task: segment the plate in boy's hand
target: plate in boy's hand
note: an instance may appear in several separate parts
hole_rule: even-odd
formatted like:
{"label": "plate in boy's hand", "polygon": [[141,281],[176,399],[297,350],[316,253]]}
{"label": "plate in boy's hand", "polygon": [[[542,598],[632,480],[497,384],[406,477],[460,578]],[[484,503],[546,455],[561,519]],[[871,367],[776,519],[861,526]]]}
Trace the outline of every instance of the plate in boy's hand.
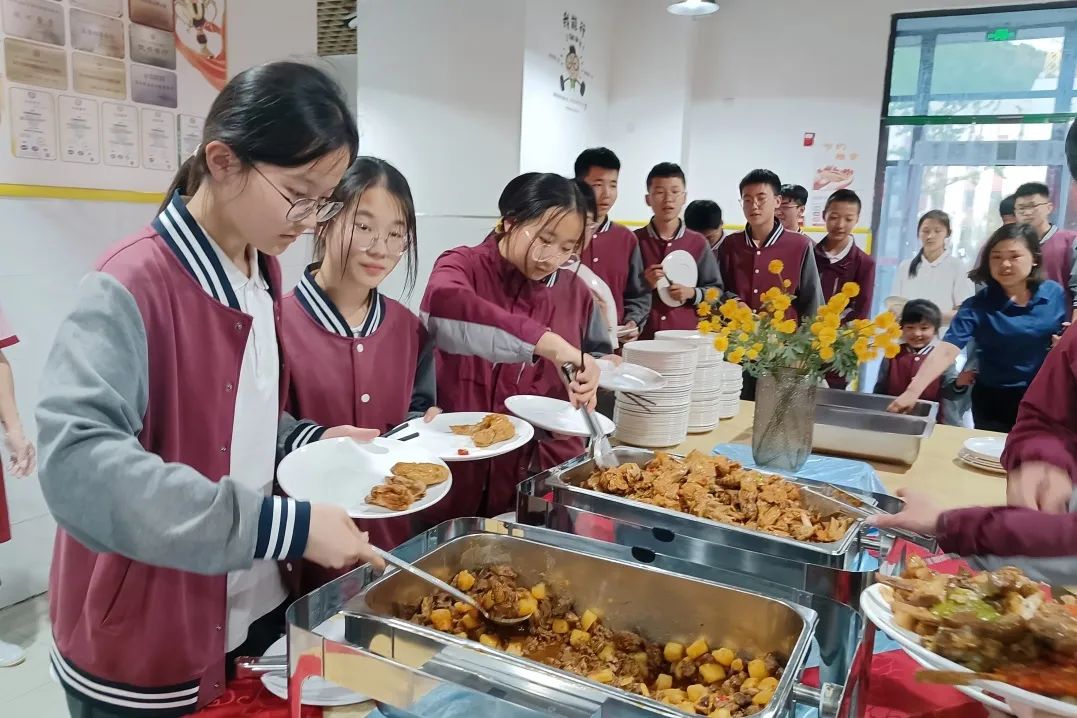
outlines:
{"label": "plate in boy's hand", "polygon": [[503,415],[511,423],[514,433],[512,437],[487,445],[487,438],[497,438],[466,433],[470,427],[478,427],[493,412],[457,412],[440,414],[427,424],[421,417],[410,421],[391,433],[395,438],[417,433],[418,437],[408,441],[420,446],[446,462],[474,461],[503,455],[527,444],[534,437],[534,428],[527,422],[514,416]]}
{"label": "plate in boy's hand", "polygon": [[[451,473],[445,462],[413,440],[406,443],[381,437],[366,444],[342,437],[310,443],[286,456],[277,469],[278,483],[287,494],[297,500],[338,505],[345,509],[352,518],[369,519],[389,518],[415,513],[435,504],[447,495],[452,485]],[[390,480],[395,475],[399,477],[397,481]]]}

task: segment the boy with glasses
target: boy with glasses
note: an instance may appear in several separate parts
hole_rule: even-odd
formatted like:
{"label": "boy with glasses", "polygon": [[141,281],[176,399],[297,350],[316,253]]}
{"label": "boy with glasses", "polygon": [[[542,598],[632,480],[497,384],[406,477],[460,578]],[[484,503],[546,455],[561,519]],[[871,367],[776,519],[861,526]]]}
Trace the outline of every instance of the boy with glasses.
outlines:
{"label": "boy with glasses", "polygon": [[[686,201],[686,186],[684,173],[677,164],[668,162],[655,165],[647,176],[647,193],[645,200],[654,213],[650,223],[635,231],[645,267],[643,278],[647,286],[654,291],[648,322],[641,336],[645,339],[653,338],[655,331],[675,329],[695,329],[699,321],[695,305],[703,301],[707,289],[722,290],[722,282],[716,260],[704,236],[687,228],[680,215]],[[697,263],[697,280],[695,286],[684,286],[666,278],[662,263],[669,254],[679,250],[687,251]]]}
{"label": "boy with glasses", "polygon": [[794,184],[783,184],[779,192],[779,203],[776,214],[778,220],[786,230],[801,233],[804,221],[805,210],[809,195],[807,190],[802,186]]}
{"label": "boy with glasses", "polygon": [[1066,301],[1072,315],[1077,317],[1077,310],[1073,310],[1075,297],[1077,297],[1077,274],[1075,270],[1074,254],[1077,243],[1077,232],[1063,229],[1050,222],[1050,217],[1055,208],[1051,200],[1048,187],[1044,183],[1032,182],[1021,185],[1014,194],[1014,211],[1017,222],[1030,225],[1037,233],[1040,239],[1043,267],[1048,278],[1060,284],[1066,291]]}

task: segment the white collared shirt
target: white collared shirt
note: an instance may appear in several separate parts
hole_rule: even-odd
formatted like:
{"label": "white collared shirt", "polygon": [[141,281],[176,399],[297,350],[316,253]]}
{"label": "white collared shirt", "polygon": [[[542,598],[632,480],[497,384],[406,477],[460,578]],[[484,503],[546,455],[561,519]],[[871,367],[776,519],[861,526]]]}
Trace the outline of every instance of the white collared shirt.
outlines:
{"label": "white collared shirt", "polygon": [[905,260],[900,264],[894,279],[891,295],[909,300],[918,299],[927,299],[936,304],[943,313],[952,311],[975,293],[975,288],[968,276],[968,270],[962,261],[947,250],[932,263],[925,258],[921,262],[915,277],[909,277],[909,270],[912,260]]}
{"label": "white collared shirt", "polygon": [[[242,311],[252,317],[251,330],[248,336],[237,386],[232,438],[232,449],[229,474],[232,480],[267,495],[271,493],[274,474],[279,403],[279,357],[272,296],[259,267],[257,252],[251,247],[248,257],[252,276],[248,277],[228,259],[218,245],[211,241]],[[250,624],[278,606],[288,598],[277,565],[274,561],[255,561],[251,569],[229,572],[227,582],[227,622],[226,647],[229,652],[240,646],[246,638]]]}
{"label": "white collared shirt", "polygon": [[836,253],[829,253],[822,244],[826,239],[820,241],[820,247],[831,264],[834,264],[839,262],[846,258],[851,251],[856,241],[851,237],[849,237],[844,247]]}

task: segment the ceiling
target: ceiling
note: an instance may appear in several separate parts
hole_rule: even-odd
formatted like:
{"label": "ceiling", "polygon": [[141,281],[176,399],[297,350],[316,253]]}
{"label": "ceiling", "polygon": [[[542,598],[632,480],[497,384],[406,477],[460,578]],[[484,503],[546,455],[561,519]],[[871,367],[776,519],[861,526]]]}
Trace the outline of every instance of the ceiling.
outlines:
{"label": "ceiling", "polygon": [[357,54],[357,31],[347,26],[348,20],[356,14],[356,0],[318,0],[317,6],[318,52],[319,56]]}

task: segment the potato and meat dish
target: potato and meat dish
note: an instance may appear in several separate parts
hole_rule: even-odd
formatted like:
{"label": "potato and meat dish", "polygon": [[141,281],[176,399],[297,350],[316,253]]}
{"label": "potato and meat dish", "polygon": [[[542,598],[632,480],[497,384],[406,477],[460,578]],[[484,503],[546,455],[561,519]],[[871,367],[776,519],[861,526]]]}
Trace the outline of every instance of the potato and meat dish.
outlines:
{"label": "potato and meat dish", "polygon": [[966,571],[956,575],[939,574],[927,567],[920,558],[912,558],[901,576],[876,576],[887,588],[882,593],[890,604],[897,626],[918,634],[924,647],[975,672],[995,674],[999,679],[1037,693],[1062,698],[1077,697],[1077,618],[1074,605],[1046,599],[1040,585],[1012,567],[974,574]]}
{"label": "potato and meat dish", "polygon": [[659,644],[631,631],[620,631],[606,625],[597,612],[589,609],[581,611],[566,597],[555,592],[544,582],[527,586],[512,567],[496,565],[481,569],[460,571],[452,580],[454,586],[476,598],[486,611],[497,618],[531,616],[527,622],[511,628],[488,623],[477,610],[441,592],[423,598],[418,605],[405,608],[402,617],[417,624],[430,627],[625,690],[675,706],[687,714],[726,718],[737,718],[759,714],[771,699],[784,670],[784,660],[773,654],[758,655],[724,646],[711,646],[703,636],[688,644],[673,642]]}
{"label": "potato and meat dish", "polygon": [[661,452],[644,467],[630,462],[614,468],[595,471],[583,485],[587,488],[720,522],[807,542],[832,542],[841,540],[853,524],[852,517],[839,515],[824,518],[803,505],[798,485],[776,476],[745,468],[739,463],[720,455],[708,455],[693,450],[683,461]]}

